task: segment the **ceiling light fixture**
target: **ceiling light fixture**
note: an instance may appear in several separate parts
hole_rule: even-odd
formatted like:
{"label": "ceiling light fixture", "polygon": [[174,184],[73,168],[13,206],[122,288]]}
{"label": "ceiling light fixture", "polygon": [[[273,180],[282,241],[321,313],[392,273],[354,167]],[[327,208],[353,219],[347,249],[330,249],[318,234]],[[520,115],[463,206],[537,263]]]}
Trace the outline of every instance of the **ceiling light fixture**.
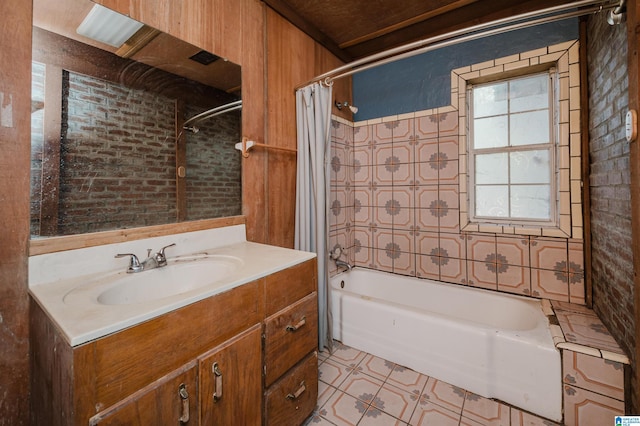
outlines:
{"label": "ceiling light fixture", "polygon": [[143,24],[128,17],[97,4],[96,3],[76,30],[78,34],[109,45],[118,48],[120,47],[143,26]]}

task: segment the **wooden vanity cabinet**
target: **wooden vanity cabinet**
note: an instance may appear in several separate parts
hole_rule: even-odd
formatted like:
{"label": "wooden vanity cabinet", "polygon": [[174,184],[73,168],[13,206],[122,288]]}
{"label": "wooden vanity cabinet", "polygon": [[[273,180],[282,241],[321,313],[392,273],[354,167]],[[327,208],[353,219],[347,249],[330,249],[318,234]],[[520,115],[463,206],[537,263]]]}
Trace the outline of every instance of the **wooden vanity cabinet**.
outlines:
{"label": "wooden vanity cabinet", "polygon": [[256,325],[246,332],[226,343],[213,349],[199,358],[200,412],[200,425],[260,425],[262,416],[260,399],[261,395],[261,325]]}
{"label": "wooden vanity cabinet", "polygon": [[171,425],[188,424],[197,424],[198,408],[197,363],[193,361],[164,377],[152,383],[134,394],[93,416],[89,421],[89,426],[114,426],[118,425],[143,426],[155,424]]}
{"label": "wooden vanity cabinet", "polygon": [[313,411],[317,403],[318,387],[318,364],[317,357],[318,335],[317,280],[316,259],[304,263],[271,275],[267,277],[264,337],[264,361],[265,403],[264,424],[290,426],[301,424]]}
{"label": "wooden vanity cabinet", "polygon": [[306,262],[162,315],[131,327],[72,348],[36,301],[31,299],[30,331],[31,339],[31,425],[139,425],[162,424],[189,425],[294,425],[301,424],[313,411],[317,398],[317,295],[316,260]]}

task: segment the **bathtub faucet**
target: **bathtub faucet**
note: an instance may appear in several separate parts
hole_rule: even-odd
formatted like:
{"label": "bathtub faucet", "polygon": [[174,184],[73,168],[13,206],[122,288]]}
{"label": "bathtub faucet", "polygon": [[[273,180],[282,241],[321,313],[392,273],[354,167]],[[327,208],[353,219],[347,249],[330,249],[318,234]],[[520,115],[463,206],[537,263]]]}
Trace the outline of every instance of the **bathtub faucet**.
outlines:
{"label": "bathtub faucet", "polygon": [[339,268],[341,267],[345,268],[349,271],[351,271],[353,267],[353,266],[348,263],[348,262],[338,259],[336,259],[335,262],[337,267]]}

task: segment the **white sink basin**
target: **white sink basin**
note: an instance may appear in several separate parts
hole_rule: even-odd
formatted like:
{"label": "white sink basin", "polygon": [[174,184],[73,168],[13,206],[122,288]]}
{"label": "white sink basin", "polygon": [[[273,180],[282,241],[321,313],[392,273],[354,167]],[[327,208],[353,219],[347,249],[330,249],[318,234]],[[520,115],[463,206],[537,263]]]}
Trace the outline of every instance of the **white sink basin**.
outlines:
{"label": "white sink basin", "polygon": [[94,283],[78,287],[70,292],[65,297],[65,303],[74,304],[82,299],[90,299],[102,305],[127,305],[148,302],[184,293],[219,282],[237,270],[242,263],[240,259],[230,256],[207,256],[205,257],[183,259],[170,262],[167,266],[137,273],[127,273],[121,272],[101,279]]}

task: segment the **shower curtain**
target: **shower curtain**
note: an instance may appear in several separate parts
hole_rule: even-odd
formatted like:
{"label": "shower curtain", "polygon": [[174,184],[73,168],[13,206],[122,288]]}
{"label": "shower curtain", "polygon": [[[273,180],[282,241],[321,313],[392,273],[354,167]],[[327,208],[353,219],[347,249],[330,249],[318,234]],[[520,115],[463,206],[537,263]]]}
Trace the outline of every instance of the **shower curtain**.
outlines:
{"label": "shower curtain", "polygon": [[317,82],[296,91],[297,147],[297,174],[295,228],[295,249],[317,253],[318,278],[319,348],[327,347],[331,349],[332,342],[331,331],[331,317],[328,278],[328,208],[330,161],[330,133],[332,88]]}

